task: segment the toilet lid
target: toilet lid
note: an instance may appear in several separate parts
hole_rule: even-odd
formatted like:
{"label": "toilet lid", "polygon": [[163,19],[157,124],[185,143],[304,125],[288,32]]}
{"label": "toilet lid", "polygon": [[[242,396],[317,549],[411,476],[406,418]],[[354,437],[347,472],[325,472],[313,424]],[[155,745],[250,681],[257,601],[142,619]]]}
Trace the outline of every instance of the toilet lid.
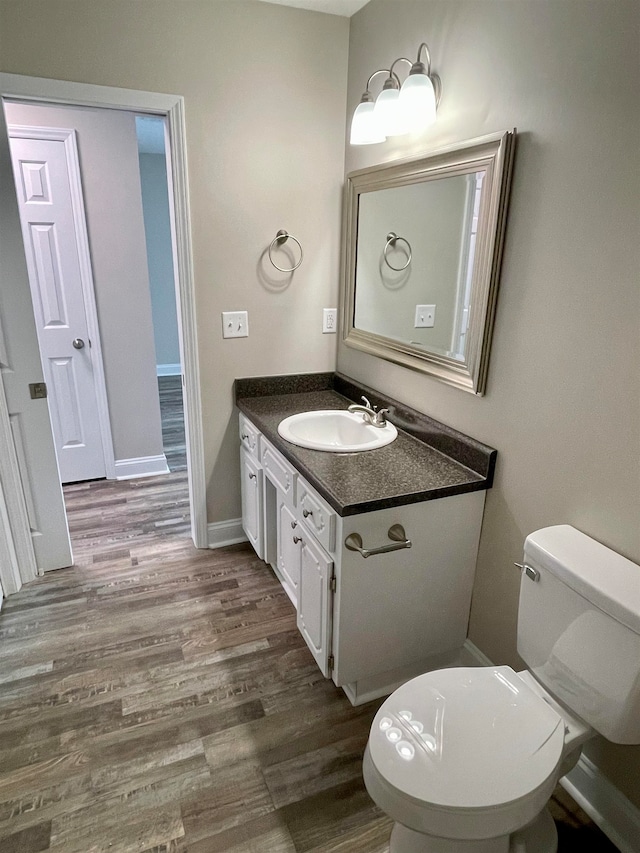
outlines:
{"label": "toilet lid", "polygon": [[382,705],[373,722],[369,740],[370,757],[386,782],[405,794],[431,804],[454,808],[488,808],[511,802],[526,796],[546,782],[559,763],[564,743],[564,723],[562,717],[508,667],[446,669],[428,673],[411,680],[394,692]]}

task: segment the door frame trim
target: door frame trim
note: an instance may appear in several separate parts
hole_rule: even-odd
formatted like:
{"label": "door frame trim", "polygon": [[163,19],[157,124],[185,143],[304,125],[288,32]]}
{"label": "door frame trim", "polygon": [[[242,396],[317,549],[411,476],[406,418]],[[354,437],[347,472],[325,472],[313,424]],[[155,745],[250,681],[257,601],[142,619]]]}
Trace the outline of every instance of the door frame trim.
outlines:
{"label": "door frame trim", "polygon": [[[177,293],[179,314],[181,322],[181,352],[187,440],[188,472],[192,538],[197,548],[208,547],[202,409],[198,352],[188,179],[184,98],[181,96],[11,74],[0,72],[0,97],[25,101],[113,109],[166,116],[172,167],[172,191],[174,211]],[[8,449],[3,441],[4,431],[0,428],[0,455]],[[0,408],[0,421],[5,416]]]}
{"label": "door frame trim", "polygon": [[78,255],[81,284],[90,346],[103,458],[105,471],[107,479],[116,479],[115,459],[106,387],[106,381],[97,312],[93,274],[86,221],[86,216],[77,143],[77,134],[74,128],[38,127],[19,125],[7,125],[9,138],[33,139],[62,142],[64,146],[69,180],[72,210]]}

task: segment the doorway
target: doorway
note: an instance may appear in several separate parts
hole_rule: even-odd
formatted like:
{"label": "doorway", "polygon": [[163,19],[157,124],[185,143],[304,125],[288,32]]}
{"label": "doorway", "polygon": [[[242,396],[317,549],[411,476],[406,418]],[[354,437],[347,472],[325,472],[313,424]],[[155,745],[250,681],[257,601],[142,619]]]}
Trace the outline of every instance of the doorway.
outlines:
{"label": "doorway", "polygon": [[[74,562],[82,551],[93,514],[100,514],[106,496],[96,480],[163,474],[187,469],[183,416],[181,371],[165,144],[165,121],[163,116],[136,116],[132,112],[5,101],[14,176],[55,448],[68,517]],[[173,513],[188,517],[187,477],[180,475],[182,495],[171,489]],[[121,500],[129,500],[128,490],[114,490]],[[96,545],[110,538],[104,530]],[[164,533],[174,532],[175,525],[169,524]],[[112,535],[118,540],[126,531]]]}
{"label": "doorway", "polygon": [[[2,97],[14,100],[75,106],[104,107],[111,110],[129,110],[143,115],[152,114],[164,117],[166,124],[167,152],[170,163],[170,203],[174,237],[172,249],[176,273],[180,323],[179,339],[182,367],[181,379],[185,400],[186,451],[189,459],[188,485],[191,535],[197,547],[207,547],[207,536],[200,394],[196,345],[189,215],[187,202],[183,107],[182,99],[177,96],[118,90],[102,87],[2,74],[0,80]],[[31,517],[29,513],[29,502],[44,493],[40,478],[46,467],[43,462],[44,455],[24,441],[24,446],[39,463],[29,465],[29,459],[16,452],[15,434],[12,430],[12,393],[7,393],[7,412],[0,406],[0,449],[7,449],[6,463],[13,476],[14,500],[9,500],[10,517],[2,521],[0,533],[16,547],[17,561],[23,581],[30,579],[23,567],[29,563],[28,544],[33,548],[37,570],[57,567],[45,564],[47,529],[34,529],[33,518],[39,521],[37,510]],[[12,323],[11,311],[15,308],[10,302],[3,318],[6,327]],[[3,377],[6,390],[12,384],[7,380],[17,373],[13,366]]]}

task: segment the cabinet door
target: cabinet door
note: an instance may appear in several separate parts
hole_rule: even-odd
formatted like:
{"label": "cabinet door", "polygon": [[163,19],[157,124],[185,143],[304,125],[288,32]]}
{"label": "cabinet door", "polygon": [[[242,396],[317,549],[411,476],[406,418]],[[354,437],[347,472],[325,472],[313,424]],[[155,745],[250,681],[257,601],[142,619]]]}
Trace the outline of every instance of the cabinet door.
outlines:
{"label": "cabinet door", "polygon": [[242,524],[244,530],[257,555],[264,560],[263,502],[263,472],[258,463],[251,457],[247,451],[241,450],[241,485],[242,507]]}
{"label": "cabinet door", "polygon": [[329,678],[330,672],[329,662],[331,637],[331,579],[333,571],[333,562],[323,549],[310,539],[309,535],[304,532],[300,546],[300,577],[298,589],[298,608],[297,625],[324,676]]}
{"label": "cabinet door", "polygon": [[297,607],[300,570],[300,544],[294,540],[300,535],[297,520],[287,505],[285,497],[278,493],[278,549],[277,564],[287,593],[293,604]]}

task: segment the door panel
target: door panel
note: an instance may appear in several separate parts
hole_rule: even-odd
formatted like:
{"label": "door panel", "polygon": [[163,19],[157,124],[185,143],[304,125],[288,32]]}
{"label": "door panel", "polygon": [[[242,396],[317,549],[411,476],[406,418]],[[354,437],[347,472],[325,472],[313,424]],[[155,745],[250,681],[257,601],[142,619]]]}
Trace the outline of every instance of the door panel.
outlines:
{"label": "door panel", "polygon": [[46,382],[49,388],[49,403],[53,431],[62,483],[106,477],[106,469],[86,312],[65,142],[57,139],[29,138],[23,132],[11,139],[11,150],[37,330]]}
{"label": "door panel", "polygon": [[263,471],[256,461],[250,456],[248,451],[241,449],[241,486],[242,508],[242,522],[243,528],[249,540],[260,559],[264,559],[263,512]]}
{"label": "door panel", "polygon": [[328,678],[330,673],[329,664],[331,630],[330,585],[333,563],[329,557],[306,533],[301,544],[300,575],[298,590],[298,614],[297,621],[298,627],[324,676]]}
{"label": "door panel", "polygon": [[297,607],[300,566],[300,549],[296,539],[297,520],[287,505],[285,497],[278,491],[277,498],[277,519],[278,531],[277,564],[287,588],[286,590],[293,604]]}
{"label": "door panel", "polygon": [[[12,171],[4,113],[0,110],[0,323],[0,370],[4,394],[0,410],[3,451],[0,455],[0,475],[6,485],[8,516],[22,573],[33,560],[32,547],[35,554],[35,563],[42,571],[71,565],[72,559],[65,511],[46,399],[31,399],[28,384],[43,381],[43,371],[39,351]],[[28,507],[29,537],[25,533]]]}
{"label": "door panel", "polygon": [[62,450],[75,446],[84,444],[81,415],[78,403],[80,396],[76,374],[74,360],[66,358],[49,359],[49,374],[51,381],[53,395],[56,401],[56,406],[52,408],[52,420],[55,415],[54,426],[54,433],[57,437]]}

